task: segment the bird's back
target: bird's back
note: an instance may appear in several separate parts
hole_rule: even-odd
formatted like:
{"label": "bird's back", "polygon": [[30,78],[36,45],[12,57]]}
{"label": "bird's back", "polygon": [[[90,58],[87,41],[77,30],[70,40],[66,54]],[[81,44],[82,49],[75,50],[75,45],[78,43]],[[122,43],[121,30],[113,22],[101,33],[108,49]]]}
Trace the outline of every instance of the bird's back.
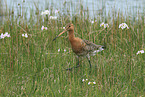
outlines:
{"label": "bird's back", "polygon": [[93,55],[97,54],[96,53],[101,51],[104,50],[104,46],[100,45],[96,45],[96,44],[91,42],[87,40],[83,40],[83,41],[86,45],[83,47],[84,51],[88,52],[88,54]]}

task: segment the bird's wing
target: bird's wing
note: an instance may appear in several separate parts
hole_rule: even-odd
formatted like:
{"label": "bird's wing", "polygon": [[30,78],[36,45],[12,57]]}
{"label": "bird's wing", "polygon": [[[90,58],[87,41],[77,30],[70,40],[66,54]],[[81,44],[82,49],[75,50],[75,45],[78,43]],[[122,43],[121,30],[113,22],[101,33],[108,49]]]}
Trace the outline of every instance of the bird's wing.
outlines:
{"label": "bird's wing", "polygon": [[89,52],[102,49],[103,51],[104,49],[103,50],[104,46],[100,45],[97,45],[87,40],[83,40],[83,42],[87,45],[84,46],[84,50],[88,51]]}

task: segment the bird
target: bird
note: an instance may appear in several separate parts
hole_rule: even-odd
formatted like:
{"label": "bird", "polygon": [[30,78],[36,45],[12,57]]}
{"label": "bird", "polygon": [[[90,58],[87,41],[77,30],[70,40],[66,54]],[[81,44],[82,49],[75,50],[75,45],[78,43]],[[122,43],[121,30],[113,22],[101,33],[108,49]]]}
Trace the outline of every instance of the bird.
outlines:
{"label": "bird", "polygon": [[101,51],[104,50],[105,46],[101,45],[97,45],[94,43],[87,40],[82,39],[78,37],[75,37],[74,32],[74,25],[72,23],[68,23],[65,28],[63,32],[62,32],[57,36],[53,39],[53,41],[64,33],[68,31],[69,32],[68,34],[69,40],[71,44],[72,51],[77,55],[78,59],[78,61],[77,66],[71,68],[65,69],[67,70],[71,70],[72,68],[76,68],[80,66],[79,62],[79,58],[82,57],[86,57],[89,63],[91,69],[91,67],[92,67],[90,59],[90,56],[92,56],[96,55],[96,53]]}

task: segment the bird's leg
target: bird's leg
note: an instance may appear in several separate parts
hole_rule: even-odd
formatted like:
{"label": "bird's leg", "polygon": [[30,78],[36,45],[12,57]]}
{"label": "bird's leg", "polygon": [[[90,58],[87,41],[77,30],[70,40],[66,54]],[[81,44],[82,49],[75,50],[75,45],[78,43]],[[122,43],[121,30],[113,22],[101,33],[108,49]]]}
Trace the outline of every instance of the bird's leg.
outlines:
{"label": "bird's leg", "polygon": [[77,56],[78,60],[78,62],[76,68],[79,67],[80,63],[79,65],[79,56]]}
{"label": "bird's leg", "polygon": [[78,58],[77,56],[78,60],[77,66],[75,66],[71,68],[65,69],[68,70],[73,70],[71,69],[76,68],[80,66],[79,63],[79,55]]}
{"label": "bird's leg", "polygon": [[88,54],[86,57],[88,60],[90,67],[91,68],[90,56]]}

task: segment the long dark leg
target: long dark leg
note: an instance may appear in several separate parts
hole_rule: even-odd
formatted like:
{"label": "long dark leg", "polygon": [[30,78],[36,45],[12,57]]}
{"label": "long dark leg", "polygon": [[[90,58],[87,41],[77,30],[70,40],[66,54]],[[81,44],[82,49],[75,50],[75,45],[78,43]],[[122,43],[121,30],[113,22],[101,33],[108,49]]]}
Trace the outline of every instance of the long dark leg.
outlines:
{"label": "long dark leg", "polygon": [[79,67],[80,66],[79,61],[79,55],[78,58],[78,62],[76,67]]}
{"label": "long dark leg", "polygon": [[88,60],[90,67],[91,68],[90,56],[86,56]]}
{"label": "long dark leg", "polygon": [[76,68],[80,66],[79,63],[79,58],[78,56],[78,61],[77,66],[75,66],[71,68],[65,69],[68,70],[73,70],[71,69]]}

